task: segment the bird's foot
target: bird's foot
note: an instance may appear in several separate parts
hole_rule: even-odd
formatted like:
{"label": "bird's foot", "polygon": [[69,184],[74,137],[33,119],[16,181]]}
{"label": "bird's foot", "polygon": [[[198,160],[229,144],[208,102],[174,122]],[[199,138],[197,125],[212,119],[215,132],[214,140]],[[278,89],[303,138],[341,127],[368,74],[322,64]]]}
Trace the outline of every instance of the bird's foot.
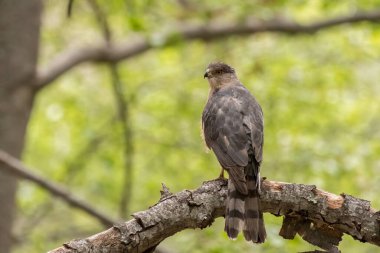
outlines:
{"label": "bird's foot", "polygon": [[222,168],[221,172],[218,178],[219,179],[225,179],[224,174],[224,169]]}

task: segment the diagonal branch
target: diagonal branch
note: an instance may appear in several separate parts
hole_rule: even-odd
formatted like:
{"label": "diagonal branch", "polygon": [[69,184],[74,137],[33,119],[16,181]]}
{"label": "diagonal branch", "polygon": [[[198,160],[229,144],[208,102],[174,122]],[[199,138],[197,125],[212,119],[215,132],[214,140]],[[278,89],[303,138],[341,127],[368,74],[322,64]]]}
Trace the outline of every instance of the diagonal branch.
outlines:
{"label": "diagonal branch", "polygon": [[184,25],[173,31],[166,34],[158,34],[158,40],[151,40],[142,35],[133,39],[129,39],[125,42],[114,46],[108,45],[98,45],[91,48],[70,49],[62,53],[49,63],[47,67],[38,71],[35,84],[37,89],[42,88],[50,83],[72,68],[84,62],[117,62],[143,53],[155,47],[160,47],[171,44],[176,41],[181,40],[186,41],[198,39],[208,41],[215,40],[231,36],[246,36],[258,33],[269,32],[289,34],[311,34],[320,30],[344,24],[364,22],[372,22],[376,23],[380,21],[380,10],[369,12],[360,12],[349,15],[318,21],[308,24],[300,24],[292,20],[275,19],[267,21],[254,21],[250,20],[243,23],[238,22],[232,23],[211,22],[203,25]]}
{"label": "diagonal branch", "polygon": [[[362,242],[366,242],[380,246],[380,213],[372,209],[369,201],[356,198],[345,194],[337,195],[322,191],[311,185],[293,184],[264,180],[262,186],[261,202],[263,210],[277,216],[284,216],[284,222],[280,234],[286,239],[293,239],[297,232],[305,240],[329,252],[339,252],[337,247],[344,232],[345,233]],[[189,228],[204,228],[211,225],[215,218],[223,216],[227,191],[226,181],[220,179],[206,182],[200,187],[194,191],[185,190],[175,194],[169,193],[167,189],[162,191],[162,196],[159,202],[147,210],[135,213],[132,220],[117,225],[105,231],[81,240],[73,240],[54,250],[49,253],[100,252],[143,252],[167,238],[182,230]]]}
{"label": "diagonal branch", "polygon": [[142,53],[150,49],[150,46],[146,40],[141,37],[133,41],[135,42],[125,42],[115,46],[107,46],[99,45],[92,48],[69,49],[56,57],[49,65],[46,69],[40,70],[37,74],[37,78],[35,83],[37,88],[42,88],[50,83],[74,67],[85,62],[117,62],[134,56]]}
{"label": "diagonal branch", "polygon": [[58,197],[62,199],[70,205],[85,212],[90,215],[99,220],[103,225],[108,226],[112,226],[116,221],[110,218],[106,215],[98,211],[88,204],[72,195],[69,191],[62,186],[56,183],[54,183],[32,171],[31,169],[26,167],[22,162],[10,155],[5,152],[0,150],[0,164],[4,164],[6,166],[0,166],[0,168],[13,175],[17,177],[31,181],[35,183],[46,190],[53,195]]}

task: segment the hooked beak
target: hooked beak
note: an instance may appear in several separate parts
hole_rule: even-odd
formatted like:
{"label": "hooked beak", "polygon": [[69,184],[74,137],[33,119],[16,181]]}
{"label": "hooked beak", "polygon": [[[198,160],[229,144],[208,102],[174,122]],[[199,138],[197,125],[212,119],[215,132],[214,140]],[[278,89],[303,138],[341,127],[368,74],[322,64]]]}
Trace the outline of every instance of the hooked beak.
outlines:
{"label": "hooked beak", "polygon": [[205,72],[204,76],[204,80],[206,78],[208,78],[208,72]]}

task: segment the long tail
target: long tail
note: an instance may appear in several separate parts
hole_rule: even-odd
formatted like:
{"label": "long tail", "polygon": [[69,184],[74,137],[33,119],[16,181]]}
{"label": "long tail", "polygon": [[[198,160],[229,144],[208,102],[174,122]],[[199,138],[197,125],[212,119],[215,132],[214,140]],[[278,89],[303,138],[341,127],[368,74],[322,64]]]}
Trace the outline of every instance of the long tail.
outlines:
{"label": "long tail", "polygon": [[243,229],[244,223],[245,204],[244,202],[246,195],[241,194],[236,188],[234,183],[231,178],[228,181],[228,191],[226,208],[225,219],[225,230],[229,238],[234,239],[236,238],[239,232]]}
{"label": "long tail", "polygon": [[259,198],[259,193],[260,179],[259,175],[254,175],[253,169],[248,169],[246,172],[246,178],[247,182],[248,194],[245,200],[245,206],[244,225],[243,232],[244,236],[247,241],[251,241],[255,243],[263,243],[266,238],[266,230],[264,225],[263,214],[261,210]]}
{"label": "long tail", "polygon": [[260,180],[259,176],[255,176],[253,171],[246,171],[246,182],[248,190],[248,194],[243,194],[238,191],[232,179],[228,179],[228,193],[225,218],[225,230],[230,239],[235,239],[240,231],[243,231],[244,236],[247,241],[251,241],[255,243],[263,243],[266,238],[266,232],[264,224],[263,215],[260,206],[258,188],[261,183],[256,180]]}

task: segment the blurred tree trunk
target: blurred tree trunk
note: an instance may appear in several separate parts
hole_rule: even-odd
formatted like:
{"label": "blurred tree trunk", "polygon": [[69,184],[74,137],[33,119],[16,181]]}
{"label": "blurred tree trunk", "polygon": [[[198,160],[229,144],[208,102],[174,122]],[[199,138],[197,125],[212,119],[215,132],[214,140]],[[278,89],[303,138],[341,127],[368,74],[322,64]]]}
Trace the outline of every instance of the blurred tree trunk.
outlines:
{"label": "blurred tree trunk", "polygon": [[[40,17],[41,16],[42,4],[41,0],[0,0],[0,148],[8,152],[16,157],[20,157],[24,146],[26,129],[30,113],[32,108],[34,95],[33,84],[35,78],[39,39]],[[12,221],[16,212],[15,203],[15,197],[17,186],[17,182],[16,178],[1,171],[0,176],[0,253],[7,253],[11,251],[12,238],[11,234],[12,228]]]}

